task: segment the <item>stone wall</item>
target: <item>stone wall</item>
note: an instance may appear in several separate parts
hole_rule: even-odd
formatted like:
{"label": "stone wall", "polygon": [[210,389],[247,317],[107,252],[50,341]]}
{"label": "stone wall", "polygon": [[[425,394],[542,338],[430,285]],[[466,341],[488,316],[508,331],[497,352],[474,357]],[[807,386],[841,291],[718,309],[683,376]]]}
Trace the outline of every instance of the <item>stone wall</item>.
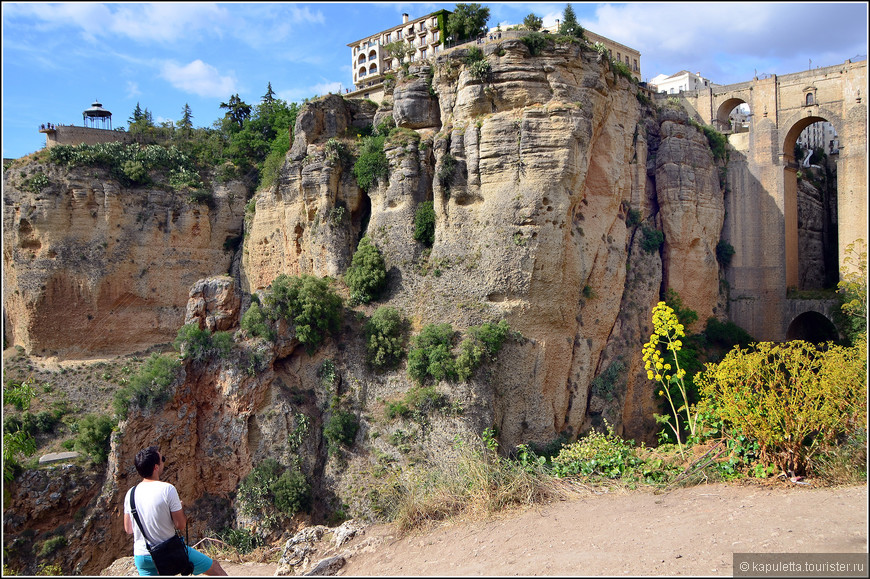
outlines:
{"label": "stone wall", "polygon": [[140,143],[150,142],[154,140],[142,135],[132,134],[120,131],[65,125],[56,125],[53,130],[40,130],[46,134],[46,148],[50,148],[56,145],[76,145],[83,144],[92,145],[100,143],[120,142],[129,143],[139,142]]}

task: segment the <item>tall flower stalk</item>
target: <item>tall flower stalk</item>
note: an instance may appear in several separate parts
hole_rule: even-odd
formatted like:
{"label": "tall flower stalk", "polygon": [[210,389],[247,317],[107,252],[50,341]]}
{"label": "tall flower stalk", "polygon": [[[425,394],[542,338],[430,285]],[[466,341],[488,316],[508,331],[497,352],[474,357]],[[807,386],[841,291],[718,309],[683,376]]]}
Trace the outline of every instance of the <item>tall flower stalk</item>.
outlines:
{"label": "tall flower stalk", "polygon": [[[698,415],[694,408],[689,405],[686,385],[684,380],[686,371],[680,368],[677,354],[682,348],[681,338],[685,337],[684,327],[672,309],[663,302],[659,302],[653,310],[652,322],[655,330],[643,348],[643,358],[648,379],[659,383],[663,386],[659,393],[667,398],[674,420],[672,424],[669,416],[660,421],[669,425],[674,433],[681,452],[683,448],[680,425],[681,415],[685,414],[685,426],[691,437],[696,434]],[[670,386],[677,386],[683,401],[675,400]],[[665,352],[663,357],[662,346]]]}

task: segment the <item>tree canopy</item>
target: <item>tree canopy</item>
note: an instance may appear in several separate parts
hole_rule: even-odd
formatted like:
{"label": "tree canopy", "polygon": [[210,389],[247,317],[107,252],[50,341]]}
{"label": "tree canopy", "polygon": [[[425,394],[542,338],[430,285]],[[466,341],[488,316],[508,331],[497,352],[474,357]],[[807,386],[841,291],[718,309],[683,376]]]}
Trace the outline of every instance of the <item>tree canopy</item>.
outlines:
{"label": "tree canopy", "polygon": [[584,30],[577,20],[576,15],[571,4],[566,4],[563,14],[562,21],[559,26],[559,34],[570,36],[581,39],[584,38]]}
{"label": "tree canopy", "polygon": [[487,33],[487,23],[490,17],[490,11],[488,7],[482,7],[478,3],[468,4],[456,4],[455,9],[448,17],[446,26],[448,35],[455,40],[460,41],[471,39],[483,34]]}
{"label": "tree canopy", "polygon": [[538,16],[533,13],[529,13],[524,19],[523,24],[525,28],[531,31],[535,32],[540,30],[543,26],[543,22],[542,18]]}

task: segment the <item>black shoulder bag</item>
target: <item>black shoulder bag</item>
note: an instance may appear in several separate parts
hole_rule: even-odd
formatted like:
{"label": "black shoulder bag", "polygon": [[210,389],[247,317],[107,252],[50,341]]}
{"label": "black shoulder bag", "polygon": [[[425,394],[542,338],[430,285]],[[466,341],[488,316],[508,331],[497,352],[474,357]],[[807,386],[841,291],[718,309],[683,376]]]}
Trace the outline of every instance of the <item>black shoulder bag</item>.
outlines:
{"label": "black shoulder bag", "polygon": [[130,494],[131,513],[144,537],[146,542],[146,546],[160,575],[191,575],[193,571],[193,566],[188,557],[187,548],[183,538],[177,531],[171,538],[153,546],[140,521],[134,500],[135,485]]}

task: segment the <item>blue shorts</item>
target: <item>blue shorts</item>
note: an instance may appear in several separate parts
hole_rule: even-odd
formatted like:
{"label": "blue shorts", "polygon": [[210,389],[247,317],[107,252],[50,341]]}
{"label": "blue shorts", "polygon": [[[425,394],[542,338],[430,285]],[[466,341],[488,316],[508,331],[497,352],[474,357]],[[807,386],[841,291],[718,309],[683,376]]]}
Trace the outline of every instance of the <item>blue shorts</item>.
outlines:
{"label": "blue shorts", "polygon": [[[197,575],[205,573],[212,566],[213,562],[211,558],[188,546],[188,557],[194,566],[193,574]],[[155,576],[160,575],[155,566],[150,555],[143,556],[138,555],[134,557],[134,562],[139,572],[139,576]]]}

